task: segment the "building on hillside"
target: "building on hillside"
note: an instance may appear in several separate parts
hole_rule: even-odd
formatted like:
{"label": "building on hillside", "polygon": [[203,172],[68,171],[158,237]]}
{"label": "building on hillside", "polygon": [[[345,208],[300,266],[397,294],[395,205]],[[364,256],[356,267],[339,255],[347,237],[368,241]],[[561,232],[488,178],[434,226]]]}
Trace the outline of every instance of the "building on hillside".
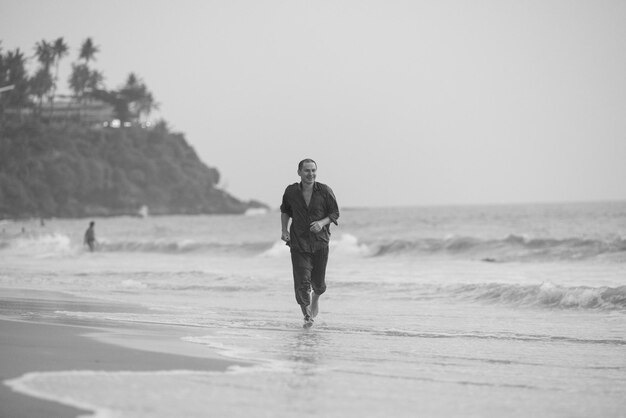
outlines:
{"label": "building on hillside", "polygon": [[17,118],[27,117],[34,114],[38,115],[44,120],[56,122],[78,121],[99,128],[120,128],[136,126],[143,128],[148,128],[152,125],[150,121],[140,121],[138,117],[133,118],[133,120],[123,122],[118,119],[113,105],[101,100],[95,99],[89,99],[79,103],[70,96],[61,95],[57,95],[53,102],[48,101],[42,103],[41,108],[38,105],[21,108],[6,108],[2,109],[4,115]]}
{"label": "building on hillside", "polygon": [[42,103],[41,108],[31,106],[22,108],[4,108],[4,114],[8,116],[22,117],[31,115],[35,113],[40,114],[42,118],[51,121],[62,121],[79,120],[87,124],[98,126],[108,126],[115,118],[114,108],[110,104],[97,100],[90,100],[79,104],[76,101],[63,97],[55,99],[53,102],[46,102]]}
{"label": "building on hillside", "polygon": [[79,104],[75,101],[67,99],[55,99],[53,105],[45,104],[42,114],[51,120],[58,120],[79,119],[90,124],[103,126],[111,121],[115,119],[114,107],[109,104],[98,100],[90,100]]}

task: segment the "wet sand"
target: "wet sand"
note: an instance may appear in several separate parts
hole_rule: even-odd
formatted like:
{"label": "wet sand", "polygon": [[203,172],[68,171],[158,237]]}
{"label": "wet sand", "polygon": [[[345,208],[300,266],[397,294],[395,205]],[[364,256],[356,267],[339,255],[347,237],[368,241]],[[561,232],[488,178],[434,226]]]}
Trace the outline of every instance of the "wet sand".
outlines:
{"label": "wet sand", "polygon": [[[52,323],[42,322],[42,318],[37,318],[37,307],[42,308],[35,291],[29,298],[18,297],[3,290],[0,293],[0,343],[0,380],[4,381],[17,378],[29,372],[37,372],[71,370],[126,371],[190,370],[199,371],[224,371],[235,362],[217,358],[214,354],[202,348],[180,341],[177,337],[201,332],[206,335],[207,330],[180,329],[182,327],[135,324],[124,324],[113,328],[83,320],[80,325],[59,323],[58,318]],[[3,383],[0,387],[0,416],[15,418],[43,418],[87,416],[92,412],[20,394]],[[50,299],[48,295],[43,306],[54,305],[54,298]],[[66,308],[76,301],[60,300]],[[26,315],[38,319],[16,320]],[[7,305],[11,306],[11,315],[7,317]],[[83,309],[86,302],[80,301]]]}

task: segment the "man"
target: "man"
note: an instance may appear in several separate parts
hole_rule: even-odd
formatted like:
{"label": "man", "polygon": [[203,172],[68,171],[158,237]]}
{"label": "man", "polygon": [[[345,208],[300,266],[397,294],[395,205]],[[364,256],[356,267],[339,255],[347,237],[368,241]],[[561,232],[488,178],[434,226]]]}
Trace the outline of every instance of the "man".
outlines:
{"label": "man", "polygon": [[96,239],[95,236],[95,222],[91,221],[89,227],[86,231],[84,237],[84,244],[88,245],[89,248],[91,252],[93,252],[95,248]]}
{"label": "man", "polygon": [[[304,327],[309,328],[312,324],[319,311],[318,303],[319,297],[326,291],[325,276],[329,250],[330,226],[331,222],[337,225],[337,220],[339,216],[337,201],[331,188],[324,184],[316,182],[317,164],[313,159],[304,159],[299,163],[297,172],[302,181],[288,186],[284,193],[281,206],[282,239],[290,246],[294,283],[295,296],[304,316]],[[293,220],[289,229],[289,219]]]}

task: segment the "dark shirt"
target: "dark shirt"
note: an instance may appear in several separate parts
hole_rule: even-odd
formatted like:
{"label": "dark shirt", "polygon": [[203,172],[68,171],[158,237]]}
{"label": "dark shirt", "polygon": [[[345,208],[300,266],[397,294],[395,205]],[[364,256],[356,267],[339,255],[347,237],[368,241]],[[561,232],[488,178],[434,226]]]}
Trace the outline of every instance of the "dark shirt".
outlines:
{"label": "dark shirt", "polygon": [[94,228],[90,227],[86,230],[85,235],[85,242],[91,242],[95,241],[95,232]]}
{"label": "dark shirt", "polygon": [[289,215],[292,219],[290,230],[290,246],[292,251],[307,252],[314,252],[328,246],[330,238],[330,225],[324,226],[320,232],[316,233],[310,231],[310,223],[321,220],[327,217],[336,225],[339,217],[339,211],[337,202],[333,192],[329,186],[315,181],[313,188],[311,199],[307,207],[302,191],[302,187],[300,183],[295,183],[287,187],[284,193],[280,208],[282,213]]}

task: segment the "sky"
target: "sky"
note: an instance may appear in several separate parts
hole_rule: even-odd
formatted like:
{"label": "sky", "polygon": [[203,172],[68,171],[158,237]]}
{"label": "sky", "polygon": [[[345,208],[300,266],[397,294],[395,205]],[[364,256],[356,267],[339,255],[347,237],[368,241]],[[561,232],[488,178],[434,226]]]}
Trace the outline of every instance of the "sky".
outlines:
{"label": "sky", "polygon": [[72,53],[61,62],[61,91],[83,40],[90,36],[100,49],[93,67],[104,73],[106,88],[120,88],[130,71],[140,75],[161,107],[153,117],[164,119],[192,145],[204,163],[221,171],[220,186],[239,199],[256,199],[278,208],[285,186],[298,181],[297,162],[310,157],[318,162],[318,181],[329,184],[343,207],[530,203],[626,199],[626,2],[622,0],[266,0],[105,0],[0,0],[0,38],[4,52],[18,48],[32,55],[36,41],[64,38]]}

